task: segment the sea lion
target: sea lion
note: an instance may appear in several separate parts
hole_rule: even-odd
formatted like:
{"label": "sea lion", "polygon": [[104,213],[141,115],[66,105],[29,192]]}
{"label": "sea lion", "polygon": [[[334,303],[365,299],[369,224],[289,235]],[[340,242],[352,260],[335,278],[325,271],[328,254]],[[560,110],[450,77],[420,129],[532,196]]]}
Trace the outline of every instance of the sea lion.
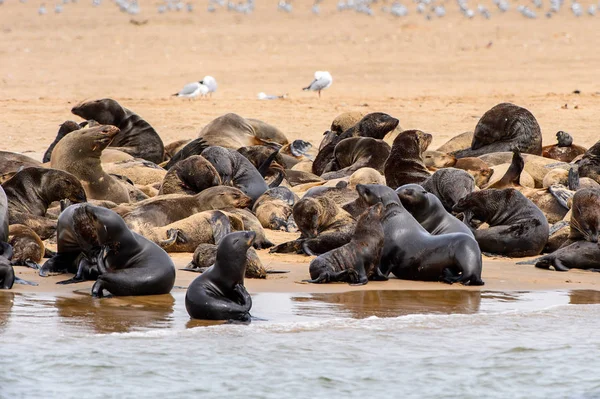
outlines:
{"label": "sea lion", "polygon": [[313,283],[347,282],[353,285],[365,285],[370,280],[384,281],[388,279],[380,273],[378,267],[384,243],[384,233],[381,221],[383,214],[383,205],[378,203],[367,210],[364,214],[360,216],[350,242],[340,247],[325,253],[312,260],[309,267],[311,279],[306,282]]}
{"label": "sea lion", "polygon": [[180,161],[170,168],[164,177],[159,190],[159,195],[172,194],[183,194],[194,195],[208,188],[220,185],[221,179],[218,172],[210,162],[200,155],[194,155]]}
{"label": "sea lion", "polygon": [[451,155],[442,152],[429,150],[424,152],[422,156],[426,167],[430,171],[435,171],[440,169],[454,166],[457,162],[456,158]]}
{"label": "sea lion", "polygon": [[455,136],[450,139],[445,143],[439,147],[435,150],[442,153],[450,154],[460,150],[469,149],[473,140],[474,132],[468,131]]}
{"label": "sea lion", "polygon": [[544,269],[548,269],[552,266],[557,271],[567,271],[572,268],[583,269],[600,272],[600,249],[596,243],[585,241],[577,241],[561,248],[550,254],[544,256],[536,260],[535,267]]}
{"label": "sea lion", "polygon": [[561,131],[556,132],[557,144],[542,147],[542,156],[548,158],[554,159],[563,162],[571,162],[578,156],[584,154],[587,150],[586,148],[573,144],[573,138],[567,132]]}
{"label": "sea lion", "polygon": [[569,171],[562,169],[553,169],[547,173],[543,180],[542,184],[543,188],[548,188],[554,185],[559,184],[566,186],[568,185],[568,177]]}
{"label": "sea lion", "polygon": [[350,111],[349,112],[345,112],[337,116],[332,122],[330,129],[330,131],[337,135],[341,134],[358,123],[365,115],[362,111]]}
{"label": "sea lion", "polygon": [[[193,196],[179,195],[174,194],[155,197],[141,202],[129,212],[125,211],[123,214],[125,220],[129,227],[136,231],[143,231],[144,228],[165,226],[188,217],[198,212],[235,207],[245,207],[250,205],[251,199],[238,189],[232,187],[220,186],[209,188]],[[120,209],[115,208],[118,213]]]}
{"label": "sea lion", "polygon": [[[181,140],[177,140],[165,145],[164,144],[165,152],[165,159],[167,159],[171,160],[176,153],[183,149],[186,145],[192,141],[193,140],[187,139],[183,139]],[[165,169],[169,169],[166,166]]]}
{"label": "sea lion", "polygon": [[395,191],[389,187],[380,185],[357,185],[357,192],[370,206],[380,202],[384,205],[385,212],[382,221],[385,237],[384,246],[379,268],[383,275],[388,276],[390,272],[399,278],[412,280],[441,281],[449,283],[459,282],[465,285],[483,285],[481,278],[482,262],[480,249],[475,240],[470,236],[462,233],[455,233],[434,236],[427,232],[402,205]]}
{"label": "sea lion", "polygon": [[599,183],[600,183],[600,141],[596,143],[586,151],[581,160],[577,163],[579,168],[579,177],[586,177],[590,178]]}
{"label": "sea lion", "polygon": [[252,146],[248,147],[244,147],[236,150],[242,155],[254,166],[265,180],[269,182],[269,186],[278,186],[283,181],[285,174],[286,163],[280,153],[280,149],[269,148],[265,146]]}
{"label": "sea lion", "polygon": [[167,172],[165,169],[149,161],[138,159],[132,159],[123,161],[107,163],[102,163],[102,167],[106,173],[114,176],[117,175],[125,177],[130,183],[130,184],[143,186],[158,183],[162,181]]}
{"label": "sea lion", "polygon": [[293,207],[298,198],[292,191],[285,187],[271,188],[258,198],[254,204],[252,211],[260,222],[263,227],[267,229],[288,231],[295,230],[297,227],[293,219],[292,212]]}
{"label": "sea lion", "polygon": [[397,195],[405,209],[432,235],[440,235],[452,233],[463,233],[474,237],[472,231],[463,223],[451,214],[446,211],[438,197],[429,192],[419,185],[415,184],[407,184],[396,189]]}
{"label": "sea lion", "polygon": [[303,198],[296,203],[293,208],[293,217],[302,235],[296,240],[283,243],[272,248],[269,253],[298,253],[303,252],[308,255],[321,254],[344,245],[350,241],[356,223],[352,216],[342,209],[330,199],[324,196],[314,198]]}
{"label": "sea lion", "polygon": [[304,184],[313,183],[318,183],[322,184],[326,181],[324,179],[310,172],[295,170],[291,170],[287,169],[285,172],[285,179],[289,185],[293,187]]}
{"label": "sea lion", "polygon": [[391,147],[382,140],[375,139],[370,137],[351,137],[342,140],[336,145],[334,150],[333,159],[323,171],[322,178],[327,180],[345,177],[349,176],[360,168],[367,167],[374,169],[382,173],[386,160],[390,153]]}
{"label": "sea lion", "polygon": [[10,258],[12,255],[12,251],[10,247],[5,243],[0,242],[0,289],[12,289],[15,281],[15,275],[14,270],[10,262]]}
{"label": "sea lion", "polygon": [[513,257],[521,257],[537,255],[542,251],[549,237],[549,226],[545,216],[537,206],[517,190],[513,188],[505,189],[488,189],[471,193],[459,201],[454,208],[454,212],[464,212],[464,223],[469,227],[473,218],[488,224],[490,228],[473,230],[475,237],[482,251]]}
{"label": "sea lion", "polygon": [[157,133],[152,126],[138,115],[130,110],[123,107],[116,101],[112,99],[107,98],[97,100],[84,102],[77,105],[71,109],[72,113],[87,120],[92,119],[103,125],[111,125],[115,126],[119,129],[115,135],[110,145],[137,158],[141,158],[152,162],[158,164],[162,162],[164,158],[164,146],[162,141]]}
{"label": "sea lion", "polygon": [[[201,130],[198,137],[204,139],[209,146],[218,146],[234,150],[243,147],[255,145],[260,145],[265,143],[262,138],[258,137],[256,132],[248,120],[234,113],[228,113],[217,118],[212,121]],[[271,140],[267,140],[267,142],[274,142]]]}
{"label": "sea lion", "polygon": [[279,144],[283,146],[289,144],[289,141],[285,134],[278,128],[265,122],[264,121],[252,118],[246,118],[246,120],[252,127],[254,131],[255,136],[264,143],[272,143]]}
{"label": "sea lion", "polygon": [[187,311],[191,318],[197,319],[220,320],[229,320],[250,321],[251,298],[244,286],[244,278],[246,266],[246,254],[255,237],[255,233],[243,231],[229,234],[222,240],[218,247],[215,264],[192,282],[188,288],[185,301]]}
{"label": "sea lion", "polygon": [[421,185],[424,189],[438,198],[445,209],[450,213],[456,203],[462,198],[475,190],[475,179],[467,172],[463,170],[450,167],[438,170],[426,180]]}
{"label": "sea lion", "polygon": [[[50,145],[46,151],[41,162],[46,163],[50,162],[52,152],[57,143],[65,136],[73,131],[81,129],[83,126],[74,121],[68,120],[60,125],[57,135],[54,141]],[[87,125],[87,120],[84,124]]]}
{"label": "sea lion", "polygon": [[542,137],[540,127],[536,119],[531,112],[524,108],[508,103],[501,103],[488,110],[481,118],[476,125],[472,143],[469,149],[456,151],[452,153],[456,158],[473,157],[495,152],[510,151],[517,147],[521,152],[537,155],[542,155]]}
{"label": "sea lion", "polygon": [[73,203],[78,203],[87,201],[85,190],[79,180],[72,174],[61,170],[36,167],[27,167],[16,174],[2,185],[8,200],[11,224],[23,224],[34,230],[41,239],[48,239],[56,230],[56,220],[50,219],[46,215],[49,205],[56,201],[67,199]]}
{"label": "sea lion", "polygon": [[[494,168],[494,172],[490,180],[486,186],[481,188],[495,188],[500,189],[522,185],[520,180],[524,168],[525,162],[517,147],[513,151],[513,156],[511,162],[508,166],[503,174],[499,173]],[[502,177],[498,179],[497,175]]]}
{"label": "sea lion", "polygon": [[319,151],[313,163],[313,173],[320,176],[327,170],[329,163],[333,161],[334,151],[338,143],[347,138],[354,137],[369,137],[381,140],[390,132],[394,130],[399,125],[399,120],[384,113],[377,112],[371,113],[365,116],[357,123],[339,135],[333,133],[326,136],[320,146]]}
{"label": "sea lion", "polygon": [[45,247],[39,236],[30,228],[24,225],[18,224],[11,224],[9,230],[10,237],[8,243],[13,247],[13,255],[10,263],[14,266],[25,266],[38,270],[40,267],[39,263],[43,260],[45,252]]}
{"label": "sea lion", "polygon": [[269,189],[264,179],[255,167],[242,155],[236,151],[221,147],[212,146],[204,150],[201,155],[211,163],[219,174],[223,185],[232,185],[238,188],[252,199],[252,203],[265,192]]}
{"label": "sea lion", "polygon": [[600,232],[600,189],[580,189],[574,195],[572,201],[570,225],[570,232],[569,239],[564,246],[576,241],[585,240],[594,243],[598,243],[598,239]]}
{"label": "sea lion", "polygon": [[409,130],[403,132],[395,139],[389,156],[385,164],[384,171],[386,182],[389,187],[396,188],[405,184],[417,183],[421,183],[430,177],[431,175],[425,166],[423,161],[422,154],[430,144],[433,136],[418,130]]}
{"label": "sea lion", "polygon": [[160,165],[165,167],[163,169],[169,170],[177,163],[192,156],[199,155],[209,146],[202,138],[198,138],[188,142],[180,149],[174,154],[170,157],[169,161],[164,164]]}
{"label": "sea lion", "polygon": [[253,242],[253,247],[257,249],[264,249],[273,247],[274,245],[266,236],[265,232],[260,222],[253,213],[246,209],[228,208],[223,210],[224,213],[230,217],[236,217],[242,220],[243,226],[243,230],[254,232],[256,236]]}
{"label": "sea lion", "polygon": [[470,174],[475,180],[476,186],[481,188],[487,183],[494,172],[483,160],[478,158],[472,157],[459,158],[453,167],[464,170]]}
{"label": "sea lion", "polygon": [[87,197],[91,199],[107,200],[117,203],[130,202],[129,191],[126,185],[104,171],[100,161],[100,155],[119,132],[119,129],[113,126],[100,126],[88,129],[80,129],[69,134],[57,143],[53,151],[51,159],[51,168],[63,170],[71,173],[81,181],[86,192]]}
{"label": "sea lion", "polygon": [[[215,263],[217,254],[217,245],[213,244],[200,244],[194,252],[192,260],[183,270],[202,273],[204,272]],[[246,254],[246,265],[245,278],[264,279],[266,278],[268,272],[264,267],[255,249],[250,247]]]}

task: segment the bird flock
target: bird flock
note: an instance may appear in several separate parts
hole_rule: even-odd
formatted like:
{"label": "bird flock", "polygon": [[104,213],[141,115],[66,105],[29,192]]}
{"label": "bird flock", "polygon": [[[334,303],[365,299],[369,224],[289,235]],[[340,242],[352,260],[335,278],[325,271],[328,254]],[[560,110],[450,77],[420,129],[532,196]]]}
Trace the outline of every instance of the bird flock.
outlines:
{"label": "bird flock", "polygon": [[[369,16],[380,15],[390,15],[396,17],[405,17],[411,15],[421,15],[428,20],[445,17],[449,8],[454,8],[465,17],[469,19],[478,17],[486,19],[511,11],[520,13],[524,18],[533,19],[543,15],[549,19],[567,7],[574,17],[595,16],[600,4],[592,2],[585,5],[576,0],[521,0],[517,1],[503,0],[492,0],[491,4],[485,4],[472,0],[412,0],[339,0],[329,2],[328,9],[340,13],[353,12]],[[72,3],[80,3],[98,7],[108,3],[118,7],[121,12],[136,16],[143,12],[147,15],[154,12],[161,14],[173,12],[193,12],[204,9],[208,13],[229,12],[244,14],[251,14],[255,12],[255,0],[193,0],[164,0],[158,5],[146,5],[142,8],[139,0],[56,0],[52,5],[42,2],[37,10],[39,15],[49,14],[53,10],[55,14],[60,14],[67,10]],[[269,1],[282,13],[311,13],[316,16],[321,15],[324,0],[313,0],[312,4],[308,2],[294,2],[294,0],[273,0]],[[28,3],[36,0],[20,0],[20,3]],[[0,5],[4,4],[6,0],[0,0]]]}

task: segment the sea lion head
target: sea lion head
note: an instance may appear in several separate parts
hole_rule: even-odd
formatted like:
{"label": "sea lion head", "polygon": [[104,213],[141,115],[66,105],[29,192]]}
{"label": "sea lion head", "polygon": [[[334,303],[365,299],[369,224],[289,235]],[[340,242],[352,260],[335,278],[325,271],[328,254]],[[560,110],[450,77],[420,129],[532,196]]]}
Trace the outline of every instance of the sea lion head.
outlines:
{"label": "sea lion head", "polygon": [[385,177],[378,171],[372,168],[367,167],[363,167],[355,171],[350,177],[348,181],[348,187],[351,189],[355,189],[358,184],[376,184],[385,185]]}
{"label": "sea lion head", "polygon": [[230,277],[234,285],[243,281],[247,264],[247,252],[254,242],[257,234],[253,231],[241,231],[228,234],[220,242],[217,249],[216,261],[219,265],[219,271]]}
{"label": "sea lion head", "polygon": [[195,155],[178,162],[174,167],[177,176],[181,182],[182,188],[198,193],[208,188],[220,185],[221,183],[221,179],[218,173],[212,164],[200,155]]}
{"label": "sea lion head", "polygon": [[215,193],[208,198],[212,209],[222,209],[230,207],[237,208],[245,208],[251,205],[252,199],[237,188],[225,186],[215,186],[207,189],[200,193],[201,194],[210,190]]}
{"label": "sea lion head", "polygon": [[293,216],[297,226],[305,238],[314,238],[318,236],[319,221],[319,217],[323,211],[322,206],[318,199],[314,198],[303,198],[294,205],[293,210]]}
{"label": "sea lion head", "polygon": [[403,158],[413,159],[421,157],[423,152],[426,151],[432,140],[432,135],[418,130],[406,130],[399,134],[394,140],[390,157],[394,154],[400,152]]}
{"label": "sea lion head", "polygon": [[356,188],[358,193],[361,198],[370,206],[374,205],[380,202],[384,205],[391,203],[399,203],[398,197],[395,191],[389,187],[381,185],[367,184],[360,184],[356,186]]}
{"label": "sea lion head", "polygon": [[460,199],[452,209],[454,213],[469,212],[477,219],[484,222],[491,219],[495,215],[498,213],[502,213],[517,192],[514,188],[496,189],[492,188],[473,192]]}
{"label": "sea lion head", "polygon": [[564,131],[559,131],[556,133],[556,137],[558,142],[558,146],[561,147],[567,147],[571,146],[573,142],[573,138],[570,135],[570,134]]}
{"label": "sea lion head", "polygon": [[399,125],[399,120],[385,113],[378,112],[365,115],[358,123],[357,126],[360,136],[366,137],[370,137],[378,139],[382,139]]}
{"label": "sea lion head", "polygon": [[55,201],[67,199],[72,203],[79,203],[87,201],[86,193],[79,179],[70,173],[65,171],[53,169],[44,169],[41,184],[51,201]]}
{"label": "sea lion head", "polygon": [[421,186],[417,184],[406,184],[396,189],[396,192],[402,204],[406,209],[410,211],[413,209],[419,209],[424,207],[428,192]]}
{"label": "sea lion head", "polygon": [[118,102],[112,99],[105,98],[107,99],[102,99],[83,102],[75,106],[71,110],[72,113],[87,120],[94,120],[103,125],[117,125],[125,118],[125,112]]}
{"label": "sea lion head", "polygon": [[423,155],[424,165],[430,170],[435,170],[443,168],[451,167],[455,165],[457,161],[455,157],[449,154],[443,152],[435,151],[425,151]]}
{"label": "sea lion head", "polygon": [[380,222],[384,214],[384,207],[382,203],[377,203],[366,210],[364,214],[360,217],[359,221],[362,222],[369,223],[372,221],[376,221]]}

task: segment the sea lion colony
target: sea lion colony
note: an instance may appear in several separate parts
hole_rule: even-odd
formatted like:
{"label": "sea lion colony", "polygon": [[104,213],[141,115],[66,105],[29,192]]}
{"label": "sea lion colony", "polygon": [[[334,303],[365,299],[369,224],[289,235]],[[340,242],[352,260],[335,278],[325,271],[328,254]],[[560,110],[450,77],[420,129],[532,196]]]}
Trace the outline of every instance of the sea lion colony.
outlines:
{"label": "sea lion colony", "polygon": [[[391,278],[482,285],[482,255],[515,257],[536,256],[549,249],[553,251],[534,261],[536,267],[566,271],[573,267],[600,271],[600,165],[600,141],[588,150],[574,144],[569,133],[558,131],[558,143],[542,147],[540,126],[531,112],[513,104],[502,103],[484,113],[472,132],[461,133],[434,151],[428,150],[433,135],[419,130],[401,130],[398,119],[383,113],[345,113],[336,117],[318,145],[287,138],[283,132],[265,122],[230,113],[217,118],[202,129],[197,137],[164,144],[150,123],[110,98],[75,105],[71,112],[86,119],[82,122],[65,121],[44,156],[44,164],[17,153],[0,152],[0,287],[10,289],[14,283],[27,283],[15,276],[14,267],[39,268],[41,277],[53,273],[73,273],[63,284],[94,280],[92,296],[165,294],[174,287],[175,267],[167,252],[189,252],[192,261],[186,270],[203,273],[188,288],[185,307],[193,318],[248,320],[252,301],[244,286],[244,277],[265,278],[268,272],[252,248],[317,256],[309,265],[310,283],[346,282],[355,285]],[[264,228],[299,233],[298,239],[276,245],[266,238]]]}

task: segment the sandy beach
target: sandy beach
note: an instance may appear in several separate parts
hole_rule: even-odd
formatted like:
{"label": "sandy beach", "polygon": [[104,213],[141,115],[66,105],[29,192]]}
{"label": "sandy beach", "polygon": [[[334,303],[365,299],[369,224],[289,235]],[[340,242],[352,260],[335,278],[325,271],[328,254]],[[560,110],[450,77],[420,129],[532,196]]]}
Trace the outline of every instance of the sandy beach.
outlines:
{"label": "sandy beach", "polygon": [[[111,97],[143,117],[158,131],[164,142],[196,137],[202,127],[216,117],[228,112],[264,120],[282,129],[289,139],[302,138],[317,146],[331,122],[341,111],[386,112],[399,119],[403,129],[419,129],[433,134],[432,150],[456,134],[473,129],[482,114],[497,103],[509,101],[527,108],[538,118],[545,144],[554,143],[557,130],[570,131],[578,145],[591,146],[600,138],[597,133],[600,90],[597,82],[600,36],[589,34],[597,22],[589,18],[578,19],[566,11],[552,19],[528,20],[515,12],[487,19],[464,20],[454,8],[444,20],[427,21],[415,14],[400,20],[384,14],[374,18],[352,13],[336,13],[332,2],[323,5],[320,17],[311,16],[309,9],[292,14],[278,13],[274,4],[258,4],[255,14],[243,16],[221,11],[208,15],[203,11],[158,15],[150,1],[146,12],[133,18],[147,23],[140,26],[128,22],[132,18],[110,4],[95,9],[80,3],[67,7],[61,15],[37,16],[37,3],[19,4],[15,1],[0,5],[0,150],[22,152],[38,159],[54,138],[60,122],[78,118],[69,113],[72,106],[85,99]],[[249,292],[331,292],[372,289],[481,289],[395,280],[353,288],[345,284],[309,285],[296,283],[308,276],[309,256],[272,255],[260,250],[260,258],[267,268],[291,271],[287,274],[270,275],[266,280],[246,280]],[[531,265],[516,265],[514,259],[484,259],[484,290],[596,289],[600,283],[599,274],[580,271],[561,273],[536,269]],[[32,269],[15,268],[20,277],[41,283],[36,287],[15,285],[14,292],[66,293],[91,286],[89,282],[72,286],[55,285],[63,276],[40,279]],[[170,97],[185,84],[209,74],[217,78],[220,88],[213,97],[191,101]],[[315,70],[329,70],[335,81],[319,100],[316,94],[300,90],[310,82]],[[261,91],[270,94],[289,94],[285,100],[257,101],[256,94]],[[267,231],[268,237],[277,244],[298,235]],[[178,271],[176,285],[186,287],[196,274]],[[191,254],[173,255],[177,267],[183,267],[191,258]]]}

